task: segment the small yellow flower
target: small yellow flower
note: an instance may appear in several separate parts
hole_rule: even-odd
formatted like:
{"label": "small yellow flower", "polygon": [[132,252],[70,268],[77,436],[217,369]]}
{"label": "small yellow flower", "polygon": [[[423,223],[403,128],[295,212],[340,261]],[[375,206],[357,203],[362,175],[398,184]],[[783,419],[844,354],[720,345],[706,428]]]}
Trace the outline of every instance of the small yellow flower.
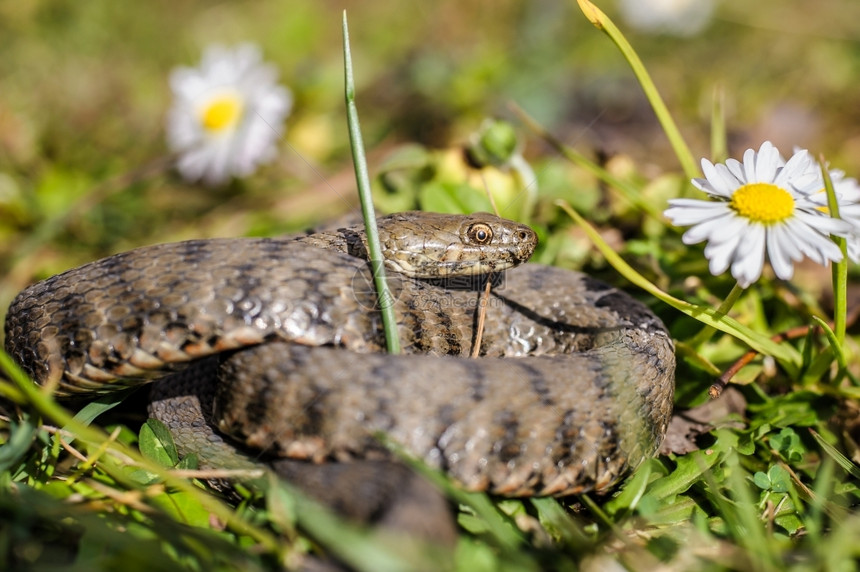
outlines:
{"label": "small yellow flower", "polygon": [[829,235],[850,236],[854,228],[851,223],[833,218],[821,210],[813,195],[824,186],[817,164],[806,150],[797,151],[786,163],[771,142],[765,141],[757,152],[752,149],[745,151],[743,163],[733,159],[715,165],[703,158],[702,165],[705,179],[693,179],[693,184],[715,200],[673,199],[664,214],[677,226],[693,225],[682,237],[685,245],[708,241],[705,251],[711,273],[717,276],[731,267],[732,275],[745,289],[760,277],[766,254],[778,278],[789,279],[793,274],[793,263],[806,256],[822,265],[843,259],[840,251]]}
{"label": "small yellow flower", "polygon": [[275,158],[277,150],[276,143],[281,134],[283,123],[291,108],[292,96],[287,89],[277,84],[277,72],[274,67],[263,63],[257,46],[245,44],[232,49],[216,45],[205,49],[200,65],[195,68],[180,67],[171,73],[170,84],[175,98],[167,120],[167,137],[169,147],[178,154],[177,169],[186,180],[214,185],[223,183],[233,176],[248,176],[260,164]]}

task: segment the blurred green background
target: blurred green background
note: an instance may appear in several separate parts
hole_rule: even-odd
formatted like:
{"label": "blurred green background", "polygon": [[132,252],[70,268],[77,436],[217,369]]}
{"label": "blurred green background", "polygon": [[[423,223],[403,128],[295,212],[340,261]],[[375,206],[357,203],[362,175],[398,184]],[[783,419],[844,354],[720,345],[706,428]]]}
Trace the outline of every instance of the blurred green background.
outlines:
{"label": "blurred green background", "polygon": [[[348,9],[359,106],[372,173],[403,144],[417,144],[433,149],[457,149],[487,116],[513,117],[507,103],[516,102],[567,143],[603,162],[622,157],[628,171],[645,180],[679,168],[637,83],[612,43],[585,20],[574,1],[514,0],[411,2],[250,1],[196,2],[182,0],[142,2],[27,0],[0,3],[0,261],[4,275],[3,302],[27,282],[93,258],[145,243],[199,236],[275,233],[291,230],[345,212],[356,204],[343,105],[341,10]],[[709,156],[709,126],[715,88],[724,92],[730,151],[736,155],[768,138],[788,153],[795,144],[825,155],[852,176],[860,170],[860,107],[860,3],[850,0],[823,0],[814,4],[766,0],[752,4],[735,0],[720,2],[703,30],[681,36],[638,30],[623,19],[614,1],[597,2],[620,25],[642,58],[697,155]],[[249,178],[215,190],[186,184],[157,161],[165,156],[164,117],[170,102],[168,74],[177,65],[197,65],[203,48],[212,43],[233,44],[246,41],[256,42],[296,97],[278,159]],[[541,179],[565,163],[522,127],[526,154]],[[560,176],[540,188],[559,186],[577,194],[576,181]]]}
{"label": "blurred green background", "polygon": [[[669,198],[691,189],[635,78],[612,42],[587,22],[574,0],[300,1],[224,1],[6,0],[0,9],[0,320],[12,297],[27,284],[93,259],[141,245],[195,237],[279,234],[338,217],[357,205],[344,110],[341,14],[348,10],[359,113],[381,208],[396,209],[443,204],[470,184],[478,194],[483,182],[468,168],[462,149],[489,116],[511,119],[539,183],[535,209],[525,213],[542,238],[539,261],[587,267],[618,284],[619,274],[602,263],[589,238],[552,204],[563,197],[596,224],[605,240],[656,284],[687,299],[717,306],[734,283],[728,275],[703,282],[708,262],[681,242],[659,217]],[[700,31],[682,22],[671,32],[643,29],[621,12],[620,0],[595,0],[622,29],[646,65],[696,156],[709,156],[714,93],[722,93],[730,154],[736,157],[769,138],[787,155],[795,145],[807,148],[853,176],[860,173],[860,1],[820,0],[813,2],[714,0],[713,12]],[[196,66],[206,45],[256,42],[295,98],[278,158],[249,177],[215,189],[183,182],[169,167],[164,125],[171,98],[167,77],[176,66]],[[830,271],[814,264],[799,268],[794,280],[752,289],[737,310],[757,329],[774,333],[805,319],[819,299],[812,286],[827,287]],[[638,189],[655,217],[633,207],[583,169],[568,163],[518,121],[509,104],[514,101],[561,139]],[[812,424],[818,414],[812,392],[805,392],[788,404],[752,411],[760,423]],[[704,400],[712,372],[680,361],[677,404],[685,405]],[[676,340],[690,339],[701,324],[658,305]],[[514,202],[524,183],[506,172],[487,170],[484,179]],[[723,367],[746,350],[726,336],[707,350],[709,359]],[[828,545],[815,533],[805,537],[824,554],[842,541],[837,533]],[[739,545],[749,547],[758,539],[741,526],[733,532]],[[773,442],[761,429],[759,451],[769,462]],[[744,453],[752,471],[767,470],[763,463]],[[747,381],[760,374],[763,366],[754,365],[742,376]],[[856,409],[845,399],[846,419],[856,420]],[[664,5],[707,2],[703,0],[661,0]],[[833,527],[850,537],[858,526]],[[852,503],[857,489],[845,486]],[[785,560],[806,564],[804,555]],[[46,545],[54,537],[33,536]],[[129,550],[140,552],[134,535]]]}

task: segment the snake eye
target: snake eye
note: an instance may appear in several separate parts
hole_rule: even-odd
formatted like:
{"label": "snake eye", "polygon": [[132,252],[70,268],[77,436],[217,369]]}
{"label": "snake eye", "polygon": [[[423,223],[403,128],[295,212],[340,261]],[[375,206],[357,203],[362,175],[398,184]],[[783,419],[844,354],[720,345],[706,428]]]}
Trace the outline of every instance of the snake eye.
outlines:
{"label": "snake eye", "polygon": [[478,244],[486,244],[490,242],[493,236],[493,231],[489,225],[482,223],[477,223],[468,228],[467,234],[468,238]]}

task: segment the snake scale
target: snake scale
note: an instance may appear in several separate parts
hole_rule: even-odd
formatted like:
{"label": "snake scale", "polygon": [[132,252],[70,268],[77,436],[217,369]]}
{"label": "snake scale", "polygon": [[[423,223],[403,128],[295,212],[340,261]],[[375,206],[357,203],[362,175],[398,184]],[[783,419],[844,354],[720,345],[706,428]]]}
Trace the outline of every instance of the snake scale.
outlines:
{"label": "snake scale", "polygon": [[[320,472],[309,478],[321,489],[337,488],[333,481],[363,479],[346,467],[388,457],[380,433],[429,464],[445,471],[466,488],[505,496],[562,495],[606,489],[656,451],[666,431],[672,407],[675,361],[672,341],[661,322],[645,306],[617,289],[577,272],[525,262],[537,244],[532,229],[488,214],[448,215],[409,212],[378,219],[398,326],[405,355],[387,355],[361,227],[349,227],[300,237],[213,239],[150,246],[98,260],[28,287],[12,303],[6,321],[6,349],[38,383],[52,385],[59,395],[89,395],[160,377],[149,409],[172,429],[182,453],[196,452],[203,467],[246,467],[264,458],[282,474],[291,477],[298,467],[330,461],[336,476]],[[456,276],[504,272],[487,302],[486,323],[477,360],[467,357],[476,339],[476,312],[481,286]]]}

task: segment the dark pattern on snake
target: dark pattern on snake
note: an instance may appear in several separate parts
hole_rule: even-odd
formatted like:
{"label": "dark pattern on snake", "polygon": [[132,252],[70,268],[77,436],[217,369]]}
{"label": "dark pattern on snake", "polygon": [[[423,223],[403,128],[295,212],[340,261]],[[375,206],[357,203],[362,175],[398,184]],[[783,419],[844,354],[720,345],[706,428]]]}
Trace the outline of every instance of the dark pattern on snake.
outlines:
{"label": "dark pattern on snake", "polygon": [[[254,467],[257,458],[301,459],[315,462],[386,458],[377,431],[452,476],[466,488],[502,495],[564,495],[606,489],[656,451],[666,431],[672,404],[675,362],[672,341],[659,320],[640,301],[580,273],[528,263],[511,269],[490,296],[479,360],[466,358],[475,338],[475,311],[480,287],[445,287],[449,276],[502,271],[529,258],[537,240],[529,228],[487,214],[464,216],[404,213],[378,219],[392,282],[400,337],[407,355],[383,355],[384,341],[361,229],[350,228],[293,239],[212,239],[145,247],[88,264],[28,287],[11,305],[6,324],[6,348],[38,383],[54,384],[61,395],[99,392],[180,371],[161,383],[150,411],[170,426],[183,453],[196,452],[203,466]],[[205,357],[216,354],[221,363],[216,382],[202,374],[218,365]],[[291,461],[273,461],[282,474],[291,475]],[[434,280],[414,278],[429,273]]]}

